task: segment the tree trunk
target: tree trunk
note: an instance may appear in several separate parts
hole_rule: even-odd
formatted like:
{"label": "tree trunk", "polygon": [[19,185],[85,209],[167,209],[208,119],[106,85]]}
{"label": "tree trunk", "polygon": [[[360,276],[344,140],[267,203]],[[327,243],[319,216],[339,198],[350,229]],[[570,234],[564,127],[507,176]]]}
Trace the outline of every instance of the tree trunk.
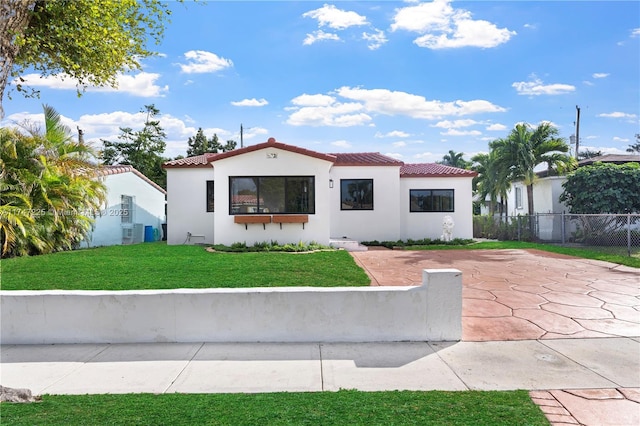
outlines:
{"label": "tree trunk", "polygon": [[529,184],[528,186],[527,184],[527,191],[528,211],[528,212],[531,217],[534,213],[533,189],[533,184]]}
{"label": "tree trunk", "polygon": [[2,0],[0,7],[0,119],[4,118],[4,112],[2,104],[4,97],[4,93],[15,59],[19,52],[19,47],[15,42],[17,36],[23,34],[28,26],[31,18],[31,12],[34,8],[37,0]]}
{"label": "tree trunk", "polygon": [[527,185],[527,191],[529,219],[529,228],[530,234],[532,241],[536,240],[535,232],[534,213],[533,190],[533,183]]}

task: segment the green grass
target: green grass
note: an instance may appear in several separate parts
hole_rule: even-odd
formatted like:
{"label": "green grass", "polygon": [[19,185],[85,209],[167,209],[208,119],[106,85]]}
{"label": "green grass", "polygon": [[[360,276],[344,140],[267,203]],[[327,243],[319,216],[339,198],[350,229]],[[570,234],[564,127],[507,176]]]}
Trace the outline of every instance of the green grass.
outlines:
{"label": "green grass", "polygon": [[570,247],[548,244],[544,244],[513,241],[483,241],[464,246],[458,245],[439,245],[417,246],[407,246],[403,248],[406,250],[458,250],[462,249],[466,250],[489,249],[533,249],[568,255],[578,257],[605,261],[633,267],[640,268],[640,253],[637,251],[630,256],[617,254],[608,252],[599,247],[583,248]]}
{"label": "green grass", "polygon": [[1,263],[2,268],[1,285],[2,290],[47,290],[52,289],[75,290],[127,290],[148,289],[244,287],[305,286],[323,287],[346,286],[367,286],[371,282],[364,271],[356,265],[352,257],[346,251],[327,251],[301,254],[281,253],[210,253],[200,246],[177,245],[171,246],[159,242],[124,246],[115,246],[56,253],[48,255],[3,259]]}
{"label": "green grass", "polygon": [[532,402],[526,391],[490,392],[471,391],[459,392],[416,392],[412,391],[366,392],[345,390],[337,392],[238,394],[138,394],[120,395],[44,396],[42,402],[30,404],[2,404],[0,424],[6,425],[246,425],[443,425],[550,425],[541,410]]}

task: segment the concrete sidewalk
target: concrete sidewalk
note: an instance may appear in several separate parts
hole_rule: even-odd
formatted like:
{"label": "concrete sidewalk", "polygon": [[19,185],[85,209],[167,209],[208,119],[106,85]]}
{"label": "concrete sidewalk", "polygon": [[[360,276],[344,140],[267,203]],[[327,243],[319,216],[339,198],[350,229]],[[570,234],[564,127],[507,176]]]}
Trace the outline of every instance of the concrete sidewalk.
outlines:
{"label": "concrete sidewalk", "polygon": [[336,391],[342,388],[369,391],[396,390],[501,390],[524,389],[532,390],[531,395],[554,424],[640,425],[640,338],[608,338],[503,341],[485,342],[337,343],[188,343],[44,345],[11,345],[0,348],[1,365],[0,382],[4,386],[30,388],[34,394],[169,393],[236,393],[314,391]]}
{"label": "concrete sidewalk", "polygon": [[18,345],[1,347],[1,381],[4,386],[30,388],[35,394],[136,393],[140,392],[163,393],[279,392],[286,391],[331,391],[348,388],[370,391],[381,390],[498,390],[526,389],[533,390],[614,388],[640,388],[640,338],[599,338],[589,339],[526,340],[497,342],[325,343],[165,343],[141,344]]}

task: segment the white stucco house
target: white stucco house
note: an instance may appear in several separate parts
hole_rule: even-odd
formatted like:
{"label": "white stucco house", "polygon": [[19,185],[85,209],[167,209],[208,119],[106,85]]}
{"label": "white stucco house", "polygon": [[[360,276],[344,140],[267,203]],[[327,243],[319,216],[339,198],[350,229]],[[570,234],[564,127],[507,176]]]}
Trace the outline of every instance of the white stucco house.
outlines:
{"label": "white stucco house", "polygon": [[[537,172],[533,187],[534,215],[537,215],[538,229],[538,237],[543,240],[554,241],[561,240],[563,230],[562,213],[570,213],[567,205],[560,201],[560,197],[564,190],[563,185],[567,180],[566,175],[554,175],[545,170]],[[507,215],[512,217],[528,215],[528,195],[526,185],[521,181],[514,181],[511,185],[507,195]],[[582,160],[578,162],[578,167],[589,166],[596,162],[601,162],[617,164],[622,164],[632,162],[640,162],[640,155],[626,155],[609,154]],[[488,214],[488,209],[485,205],[482,210],[482,214]]]}
{"label": "white stucco house", "polygon": [[[563,203],[559,201],[559,196],[563,193],[564,189],[562,185],[567,179],[565,175],[559,175],[550,174],[545,170],[536,173],[538,178],[534,181],[533,190],[534,213],[542,214],[549,213],[558,213],[569,212],[568,207]],[[512,182],[507,199],[508,216],[528,215],[528,198],[526,185],[521,181]],[[631,162],[640,162],[640,155],[628,155],[609,154],[582,160],[578,162],[578,167],[588,166],[598,162],[617,164],[623,164]]]}
{"label": "white stucco house", "polygon": [[222,153],[211,153],[167,162],[163,166],[167,172],[167,210],[168,244],[219,244],[230,245],[237,242],[253,243],[276,241],[280,243],[315,242],[327,245],[333,240],[347,239],[358,241],[390,241],[427,238],[438,239],[442,234],[443,217],[451,216],[455,223],[453,238],[472,238],[472,182],[475,172],[436,164],[408,164],[378,153],[321,153],[282,143],[271,138],[266,142]]}
{"label": "white stucco house", "polygon": [[95,216],[95,223],[92,231],[88,237],[80,246],[84,247],[92,247],[139,243],[152,238],[156,240],[162,237],[162,226],[165,222],[166,191],[130,165],[103,166],[100,176],[107,188],[107,198],[104,206]]}

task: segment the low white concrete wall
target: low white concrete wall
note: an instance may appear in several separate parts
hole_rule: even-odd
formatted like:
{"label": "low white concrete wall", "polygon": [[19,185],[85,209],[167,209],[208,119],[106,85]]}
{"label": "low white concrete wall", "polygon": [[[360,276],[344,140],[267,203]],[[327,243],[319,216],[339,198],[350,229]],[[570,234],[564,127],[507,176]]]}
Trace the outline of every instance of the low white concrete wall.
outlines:
{"label": "low white concrete wall", "polygon": [[1,344],[107,343],[164,342],[356,342],[389,341],[453,341],[461,339],[462,287],[462,273],[455,269],[424,270],[422,286],[330,288],[297,287],[232,289],[194,289],[127,291],[0,291],[1,311]]}

